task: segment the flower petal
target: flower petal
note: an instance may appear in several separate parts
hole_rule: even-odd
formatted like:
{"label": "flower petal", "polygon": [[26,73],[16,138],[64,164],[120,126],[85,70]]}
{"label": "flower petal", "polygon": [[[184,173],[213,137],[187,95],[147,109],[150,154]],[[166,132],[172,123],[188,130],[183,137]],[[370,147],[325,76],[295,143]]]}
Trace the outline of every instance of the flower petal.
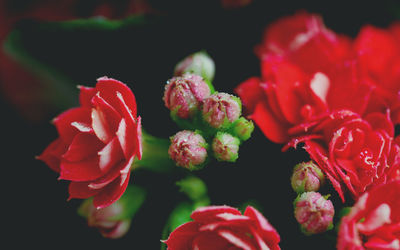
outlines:
{"label": "flower petal", "polygon": [[113,138],[113,134],[109,126],[105,117],[105,114],[99,109],[92,109],[91,118],[92,116],[92,126],[94,131],[96,135],[102,142],[107,143]]}
{"label": "flower petal", "polygon": [[71,198],[85,199],[91,197],[95,195],[100,191],[98,190],[93,189],[88,187],[89,182],[70,182],[69,187],[69,196],[68,200],[73,199]]}
{"label": "flower petal", "polygon": [[[123,176],[121,175],[112,182],[102,189],[103,190],[94,196],[93,205],[98,209],[106,207],[110,205],[119,199],[125,191],[128,185],[129,181],[130,171],[129,171]],[[124,180],[123,184],[120,180]]]}
{"label": "flower petal", "polygon": [[60,179],[75,181],[89,181],[94,180],[100,177],[105,174],[99,169],[99,158],[97,155],[93,157],[82,161],[75,162],[71,162],[64,160],[61,161],[60,169],[61,169],[60,175]]}
{"label": "flower petal", "polygon": [[274,244],[278,244],[280,240],[280,237],[276,230],[260,212],[251,206],[248,206],[243,214],[254,220],[255,223],[257,228],[261,231],[261,236],[265,242],[273,243]]}
{"label": "flower petal", "polygon": [[83,86],[78,86],[79,90],[80,90],[79,99],[81,106],[90,107],[91,107],[91,100],[96,93],[97,91],[95,88]]}
{"label": "flower petal", "polygon": [[58,138],[59,139],[54,140],[42,153],[41,155],[37,156],[37,159],[44,161],[51,169],[57,172],[60,172],[60,163],[61,155],[67,150],[68,146],[64,144],[62,139]]}
{"label": "flower petal", "polygon": [[117,109],[118,112],[122,114],[121,108],[119,104],[120,103],[117,99],[117,92],[121,93],[125,101],[126,105],[129,109],[133,117],[136,117],[137,109],[136,100],[134,95],[129,87],[123,83],[114,79],[105,77],[100,77],[96,85],[96,89],[101,92],[101,96],[112,106]]}
{"label": "flower petal", "polygon": [[107,145],[98,152],[99,158],[99,166],[100,170],[104,172],[108,172],[111,168],[120,162],[125,160],[117,137],[114,137]]}
{"label": "flower petal", "polygon": [[84,160],[96,156],[97,153],[100,148],[104,145],[95,135],[87,133],[81,133],[76,135],[69,146],[67,151],[62,156],[62,158],[70,162],[75,162]]}
{"label": "flower petal", "polygon": [[275,117],[270,111],[268,107],[262,102],[257,104],[253,114],[249,117],[255,122],[267,138],[276,143],[284,143],[288,141],[287,129],[286,124],[282,124],[282,122],[278,121]]}
{"label": "flower petal", "polygon": [[223,219],[219,219],[216,217],[218,214],[225,213],[229,213],[235,215],[241,215],[241,214],[237,209],[227,206],[209,206],[207,207],[201,207],[197,209],[191,214],[191,218],[195,221],[202,223],[214,222]]}
{"label": "flower petal", "polygon": [[162,242],[167,243],[168,249],[178,249],[176,250],[185,249],[192,249],[192,242],[194,238],[198,233],[198,228],[200,224],[192,221],[184,224],[178,227],[170,234],[168,239]]}
{"label": "flower petal", "polygon": [[53,119],[54,125],[55,125],[60,136],[64,142],[66,144],[70,144],[76,134],[77,134],[78,130],[77,128],[71,125],[72,123],[77,122],[81,122],[86,124],[90,124],[91,123],[90,118],[90,112],[91,112],[89,108],[79,107],[77,108],[73,108],[66,111],[61,114],[55,118]]}
{"label": "flower petal", "polygon": [[247,250],[251,250],[256,249],[254,244],[249,237],[248,237],[244,234],[238,234],[238,233],[227,230],[219,230],[218,234],[225,239],[235,246],[241,249]]}
{"label": "flower petal", "polygon": [[125,161],[121,162],[118,166],[116,166],[106,173],[105,175],[98,179],[89,183],[89,188],[96,189],[100,189],[104,187],[113,181],[119,176],[122,174],[120,173],[126,174],[129,170],[133,162],[134,158],[133,156],[129,161]]}
{"label": "flower petal", "polygon": [[202,250],[200,249],[214,250],[227,249],[231,249],[232,245],[225,238],[221,237],[215,233],[205,232],[206,233],[201,233],[199,234],[193,239],[192,246],[188,248],[183,248],[186,249],[197,249]]}
{"label": "flower petal", "polygon": [[257,77],[252,77],[239,84],[234,90],[234,92],[237,93],[241,100],[245,109],[245,113],[249,114],[253,113],[255,107],[258,102],[262,99],[264,95],[263,94],[262,89],[260,86],[260,79]]}

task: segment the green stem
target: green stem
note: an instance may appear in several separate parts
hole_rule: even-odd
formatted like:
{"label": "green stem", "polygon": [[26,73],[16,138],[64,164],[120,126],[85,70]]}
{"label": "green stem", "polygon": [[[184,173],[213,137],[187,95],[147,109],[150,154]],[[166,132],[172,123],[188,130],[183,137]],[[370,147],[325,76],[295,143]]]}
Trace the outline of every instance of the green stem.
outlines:
{"label": "green stem", "polygon": [[142,130],[142,150],[143,148],[142,158],[139,160],[135,160],[132,166],[132,169],[147,169],[154,172],[163,173],[169,172],[176,168],[175,164],[170,158],[168,154],[168,149],[170,145],[169,139],[165,138],[160,138],[153,136]]}

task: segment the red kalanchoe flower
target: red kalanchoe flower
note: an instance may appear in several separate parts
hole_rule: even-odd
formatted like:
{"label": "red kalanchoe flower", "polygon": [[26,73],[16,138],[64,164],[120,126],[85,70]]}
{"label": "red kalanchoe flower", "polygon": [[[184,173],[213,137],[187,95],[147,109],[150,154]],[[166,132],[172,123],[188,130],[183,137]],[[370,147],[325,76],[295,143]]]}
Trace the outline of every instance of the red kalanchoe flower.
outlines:
{"label": "red kalanchoe flower", "polygon": [[280,249],[279,245],[280,237],[277,232],[263,216],[260,212],[250,206],[247,207],[243,215],[236,209],[228,206],[208,206],[199,208],[192,213],[191,217],[193,221],[184,224],[175,229],[170,235],[168,239],[163,242],[167,244],[169,250],[176,250],[197,249],[201,250],[233,249]]}
{"label": "red kalanchoe flower", "polygon": [[111,78],[103,77],[98,79],[95,88],[80,86],[80,106],[66,111],[58,116],[53,121],[59,134],[59,138],[52,142],[38,158],[48,164],[50,168],[61,174],[59,179],[71,181],[69,188],[69,198],[77,198],[84,199],[94,196],[93,202],[95,207],[102,208],[107,206],[118,200],[125,190],[129,182],[130,168],[135,157],[141,158],[142,151],[141,146],[141,119],[137,115],[136,101],[132,91],[124,84]]}
{"label": "red kalanchoe flower", "polygon": [[350,213],[341,219],[337,242],[337,248],[340,250],[346,250],[355,249],[359,250],[368,249],[400,249],[400,188],[400,179],[391,182],[377,186],[362,195],[351,209]]}
{"label": "red kalanchoe flower", "polygon": [[325,28],[320,17],[312,14],[301,12],[293,16],[284,18],[271,25],[266,31],[263,43],[256,48],[261,61],[261,78],[253,77],[240,84],[235,90],[242,100],[245,112],[260,128],[265,135],[272,141],[278,143],[286,143],[292,138],[287,131],[292,127],[301,124],[307,127],[312,120],[338,109],[348,109],[362,114],[366,109],[372,88],[368,80],[361,74],[359,65],[352,53],[350,40],[346,37],[338,35]]}
{"label": "red kalanchoe flower", "polygon": [[[377,183],[385,182],[395,176],[394,171],[399,166],[399,145],[393,140],[394,132],[394,127],[389,114],[376,113],[372,113],[362,117],[358,114],[346,110],[342,110],[331,114],[317,121],[314,126],[306,128],[314,138],[310,140],[310,136],[305,137],[305,149],[329,179],[340,196],[344,201],[344,190],[343,183],[350,192],[355,199],[366,190]],[[303,140],[301,138],[295,138],[289,145],[297,146],[295,145]],[[291,132],[295,132],[297,128],[294,128]],[[301,126],[299,130],[305,129]]]}

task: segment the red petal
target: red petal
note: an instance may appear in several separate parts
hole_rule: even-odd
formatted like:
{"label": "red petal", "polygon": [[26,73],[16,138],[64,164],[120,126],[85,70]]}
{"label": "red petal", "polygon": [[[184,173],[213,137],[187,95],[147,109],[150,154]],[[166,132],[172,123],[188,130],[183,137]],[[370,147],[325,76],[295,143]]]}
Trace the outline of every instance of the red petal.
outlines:
{"label": "red petal", "polygon": [[62,179],[74,181],[89,181],[94,180],[100,177],[104,174],[99,167],[99,158],[96,154],[96,156],[86,160],[77,162],[69,162],[65,160],[61,160],[60,170],[61,168],[60,177],[58,178]]}
{"label": "red petal", "polygon": [[275,83],[276,87],[276,93],[277,99],[279,103],[280,108],[286,119],[291,123],[295,124],[301,121],[301,115],[299,111],[304,104],[303,102],[297,93],[297,89],[299,88],[301,84],[305,82],[306,78],[303,72],[297,67],[288,62],[284,61],[280,59],[272,58],[268,58],[262,61],[263,74],[266,74],[265,78],[270,80]]}
{"label": "red petal", "polygon": [[398,43],[390,33],[386,30],[367,25],[362,28],[359,33],[354,43],[355,45],[355,49],[358,53],[360,60],[363,65],[367,66],[369,70],[376,74],[380,75],[384,73],[399,53]]}
{"label": "red petal", "polygon": [[[206,233],[201,233],[197,234],[194,238],[191,246],[187,248],[182,248],[182,250],[185,249],[199,249],[199,250],[203,249],[212,250],[229,249],[232,245],[225,239],[221,237],[215,233],[205,232]],[[173,249],[175,248],[171,248],[169,249]]]}
{"label": "red petal", "polygon": [[377,113],[371,113],[367,115],[366,115],[364,119],[370,124],[373,130],[378,130],[385,131],[389,136],[393,137],[394,135],[394,125],[391,120],[390,116],[388,111],[386,115],[385,114],[379,113],[375,112]]}
{"label": "red petal", "polygon": [[90,182],[88,186],[93,189],[100,189],[104,187],[113,181],[119,176],[122,174],[125,174],[129,171],[134,159],[134,157],[130,157],[132,158],[128,160],[130,161],[125,161],[116,166],[106,173],[105,175],[98,179],[94,181]]}
{"label": "red petal", "polygon": [[191,218],[196,221],[202,223],[215,222],[223,219],[219,219],[215,216],[222,213],[229,213],[235,215],[241,215],[241,214],[237,209],[227,206],[210,206],[206,207],[202,207],[197,209],[191,214]]}
{"label": "red petal", "polygon": [[256,250],[255,245],[251,238],[245,234],[242,234],[228,230],[219,230],[218,233],[218,235],[230,242],[233,245],[240,249],[252,250],[252,249]]}
{"label": "red petal", "polygon": [[96,93],[97,91],[95,88],[83,86],[78,86],[80,93],[79,98],[81,106],[87,107],[91,107],[91,101],[93,97]]}
{"label": "red petal", "polygon": [[71,182],[69,185],[69,199],[76,198],[81,199],[85,199],[91,197],[95,195],[100,191],[98,190],[92,189],[88,187],[89,182]]}
{"label": "red petal", "polygon": [[278,121],[268,108],[264,103],[259,103],[256,107],[254,112],[251,116],[251,118],[258,126],[267,138],[276,143],[286,143],[289,139],[287,133],[287,128],[288,124],[282,124],[282,122]]}
{"label": "red petal", "polygon": [[277,53],[279,54],[290,49],[290,48],[296,39],[297,36],[309,33],[315,33],[315,31],[323,29],[324,25],[321,18],[318,15],[310,14],[304,11],[298,11],[295,15],[281,18],[268,27],[265,31],[263,38],[263,46],[270,52]]}
{"label": "red petal", "polygon": [[236,215],[229,213],[221,213],[216,215],[217,219],[216,222],[211,222],[204,225],[199,228],[199,231],[215,231],[220,229],[223,228],[231,230],[242,230],[246,231],[252,225],[252,221],[248,216],[240,215]]}
{"label": "red petal", "polygon": [[103,142],[107,144],[113,137],[113,133],[109,126],[104,113],[99,109],[92,109],[91,118],[92,116],[92,126],[95,133],[98,138]]}
{"label": "red petal", "polygon": [[81,161],[86,159],[91,158],[97,155],[98,150],[102,148],[104,144],[100,141],[98,139],[96,136],[88,133],[80,133],[75,136],[70,145],[66,153],[62,155],[63,159],[64,159],[70,162],[74,162]]}
{"label": "red petal", "polygon": [[264,241],[268,243],[275,244],[279,243],[280,239],[279,235],[275,229],[260,212],[251,206],[248,206],[245,211],[243,215],[247,216],[255,221],[256,225],[257,228],[260,234]]}
{"label": "red petal", "polygon": [[117,110],[112,106],[104,99],[100,96],[99,92],[97,92],[97,93],[92,99],[92,103],[95,108],[101,110],[104,115],[107,122],[111,130],[112,131],[116,131],[119,122],[121,118],[121,114],[117,112]]}
{"label": "red petal", "polygon": [[114,166],[120,162],[125,160],[117,137],[114,137],[105,147],[98,152],[99,158],[99,167],[103,172],[107,172]]}
{"label": "red petal", "polygon": [[111,78],[103,77],[98,79],[96,86],[96,90],[100,91],[100,95],[112,106],[116,108],[119,113],[122,113],[121,107],[119,105],[120,102],[117,99],[117,92],[121,93],[128,107],[131,112],[133,117],[136,117],[137,109],[135,96],[134,95],[129,87],[123,83]]}
{"label": "red petal", "polygon": [[141,130],[141,119],[139,116],[136,120],[131,110],[127,105],[123,96],[121,93],[117,92],[117,101],[119,105],[122,116],[126,119],[121,123],[120,123],[118,128],[117,135],[120,140],[121,146],[123,149],[126,158],[130,158],[133,154],[137,155],[140,160],[142,154],[141,135],[142,137]]}
{"label": "red petal", "polygon": [[[93,205],[98,209],[106,207],[110,205],[119,199],[125,191],[128,185],[129,181],[130,171],[129,171],[124,175],[120,175],[120,178],[115,179],[115,180],[105,187],[103,188],[101,192],[94,196]],[[121,180],[125,180],[122,182],[121,184]]]}
{"label": "red petal", "polygon": [[76,122],[80,122],[85,124],[89,124],[91,123],[90,118],[90,112],[91,112],[89,108],[77,107],[79,108],[73,108],[68,110],[64,112],[58,116],[53,120],[54,124],[55,125],[60,136],[64,142],[66,144],[70,144],[76,134],[77,134],[78,130],[76,127],[71,125],[72,123]]}
{"label": "red petal", "polygon": [[63,141],[59,138],[55,140],[42,152],[43,153],[36,158],[43,161],[51,168],[51,169],[57,172],[60,172],[60,162],[61,156],[67,149],[68,147],[65,143],[64,145]]}
{"label": "red petal", "polygon": [[198,233],[198,228],[200,224],[196,222],[188,222],[178,227],[170,234],[168,239],[164,241],[163,242],[167,244],[169,250],[170,249],[181,250],[192,249],[192,242],[194,238]]}
{"label": "red petal", "polygon": [[253,113],[255,107],[258,102],[263,99],[264,96],[262,92],[262,88],[260,86],[260,79],[257,77],[251,77],[237,86],[234,90],[235,93],[238,94],[243,104],[243,105],[246,109],[246,113],[250,114]]}
{"label": "red petal", "polygon": [[95,133],[102,142],[107,143],[114,137],[116,129],[117,131],[118,124],[121,118],[120,114],[109,104],[101,97],[97,93],[92,99],[92,103],[95,108],[93,109],[91,114],[92,118],[92,126]]}

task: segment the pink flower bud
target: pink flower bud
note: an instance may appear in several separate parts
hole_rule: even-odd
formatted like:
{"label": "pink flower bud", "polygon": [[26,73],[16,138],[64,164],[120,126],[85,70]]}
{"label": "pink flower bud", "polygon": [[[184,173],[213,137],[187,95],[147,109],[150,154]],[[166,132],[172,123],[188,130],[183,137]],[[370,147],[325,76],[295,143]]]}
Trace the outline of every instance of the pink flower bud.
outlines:
{"label": "pink flower bud", "polygon": [[235,137],[228,133],[222,132],[218,132],[214,138],[212,144],[212,149],[214,153],[215,158],[219,161],[223,161],[234,162],[238,157],[238,153],[239,149],[240,141],[237,137]]}
{"label": "pink flower bud", "polygon": [[109,206],[103,208],[97,209],[93,206],[93,202],[89,199],[87,202],[83,203],[80,209],[80,213],[87,218],[88,226],[91,227],[97,228],[103,237],[115,239],[124,236],[128,232],[131,223],[131,219],[120,219],[122,220],[114,219],[124,212],[124,206],[118,201],[114,203]]}
{"label": "pink flower bud", "polygon": [[210,126],[218,129],[223,128],[227,128],[240,117],[241,113],[241,102],[239,98],[235,96],[225,93],[215,93],[204,100],[202,114],[203,114],[203,118]]}
{"label": "pink flower bud", "polygon": [[202,167],[205,162],[207,158],[207,149],[208,145],[203,137],[199,134],[192,131],[187,130],[183,130],[175,134],[171,139],[171,144],[168,151],[170,158],[175,161],[176,165],[192,170],[198,169]]}
{"label": "pink flower bud", "polygon": [[334,214],[334,208],[332,202],[328,200],[318,192],[304,192],[295,199],[294,203],[295,209],[294,211],[295,217],[305,234],[313,234],[322,233],[332,228],[333,226],[332,222]]}
{"label": "pink flower bud", "polygon": [[180,77],[174,77],[169,80],[165,86],[165,90],[163,99],[166,107],[179,117],[183,119],[186,119],[193,116],[195,112],[199,109],[201,102],[210,95],[210,89],[201,76],[196,75],[192,74],[185,74]]}
{"label": "pink flower bud", "polygon": [[185,73],[191,73],[202,76],[205,79],[212,81],[214,77],[215,73],[215,66],[214,62],[211,58],[206,52],[202,51],[191,54],[191,55],[188,56],[181,61],[177,64],[174,70],[174,74],[175,76],[179,76]]}
{"label": "pink flower bud", "polygon": [[298,193],[314,191],[318,191],[320,187],[324,182],[324,175],[317,165],[311,161],[309,162],[304,162],[297,164],[294,168],[293,173],[291,179],[291,184],[294,191]]}

